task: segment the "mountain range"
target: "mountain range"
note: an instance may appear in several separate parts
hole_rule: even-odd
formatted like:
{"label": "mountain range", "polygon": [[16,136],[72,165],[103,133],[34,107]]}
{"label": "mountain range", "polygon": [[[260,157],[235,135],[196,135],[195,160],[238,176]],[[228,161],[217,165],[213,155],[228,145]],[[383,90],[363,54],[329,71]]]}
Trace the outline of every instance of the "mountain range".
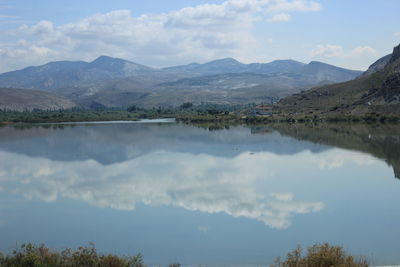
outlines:
{"label": "mountain range", "polygon": [[[159,69],[149,67],[122,59],[101,56],[91,62],[77,61],[63,61],[51,62],[41,66],[29,67],[19,70],[0,74],[0,88],[21,88],[45,91],[49,94],[53,94],[61,99],[72,101],[78,106],[89,108],[98,107],[125,107],[131,105],[135,105],[143,107],[177,106],[185,102],[191,102],[195,104],[205,103],[226,104],[241,104],[253,102],[273,103],[282,98],[318,85],[330,84],[350,80],[362,74],[362,72],[340,68],[320,62],[313,61],[307,64],[292,60],[278,60],[268,63],[260,63],[244,64],[232,58],[228,58],[216,60],[202,64],[196,63]],[[0,105],[0,109],[12,107]],[[31,91],[24,91],[28,96]],[[9,96],[8,101],[13,101]],[[32,94],[32,98],[37,97]]]}

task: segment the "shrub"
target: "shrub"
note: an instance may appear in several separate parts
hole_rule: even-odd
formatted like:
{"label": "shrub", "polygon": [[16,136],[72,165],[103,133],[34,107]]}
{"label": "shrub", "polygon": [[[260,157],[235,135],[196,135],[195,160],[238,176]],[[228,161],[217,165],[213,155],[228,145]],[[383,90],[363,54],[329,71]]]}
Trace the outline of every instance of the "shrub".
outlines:
{"label": "shrub", "polygon": [[107,255],[98,254],[94,244],[80,247],[76,250],[66,249],[59,253],[51,250],[43,245],[23,244],[22,246],[12,251],[12,254],[6,256],[0,253],[0,266],[9,267],[7,266],[18,267],[23,267],[27,266],[36,267],[51,267],[55,266],[68,267],[78,267],[82,266],[89,267],[146,267],[143,261],[143,257],[140,253],[132,257],[121,257],[109,254]]}
{"label": "shrub", "polygon": [[305,256],[300,246],[296,249],[288,253],[285,260],[282,262],[279,257],[271,267],[333,267],[331,266],[340,267],[367,267],[368,265],[367,261],[362,259],[357,260],[354,257],[347,254],[342,247],[336,246],[332,246],[326,243],[324,244],[319,244],[308,247],[307,252]]}

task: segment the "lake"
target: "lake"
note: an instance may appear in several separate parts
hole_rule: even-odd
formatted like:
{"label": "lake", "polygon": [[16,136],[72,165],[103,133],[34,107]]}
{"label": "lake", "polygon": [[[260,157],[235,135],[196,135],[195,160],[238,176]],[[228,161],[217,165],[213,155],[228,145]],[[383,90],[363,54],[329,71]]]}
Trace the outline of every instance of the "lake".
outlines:
{"label": "lake", "polygon": [[191,126],[165,121],[146,123],[56,124],[0,127],[0,250],[7,253],[18,244],[26,242],[43,243],[54,249],[74,248],[94,242],[99,251],[125,255],[144,254],[145,263],[152,265],[179,262],[186,265],[222,265],[255,266],[271,264],[277,256],[283,256],[299,244],[305,246],[323,242],[342,246],[352,254],[366,256],[374,265],[400,264],[400,127],[387,125],[376,126],[327,124],[308,126],[304,125],[236,126],[205,125]]}

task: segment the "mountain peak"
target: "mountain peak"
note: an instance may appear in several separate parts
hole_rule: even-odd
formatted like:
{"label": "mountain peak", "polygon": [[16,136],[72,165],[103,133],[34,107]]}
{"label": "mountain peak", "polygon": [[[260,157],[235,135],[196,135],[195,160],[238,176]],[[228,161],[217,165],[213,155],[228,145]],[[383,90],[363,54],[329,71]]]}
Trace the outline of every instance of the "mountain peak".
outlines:
{"label": "mountain peak", "polygon": [[109,56],[103,55],[100,56],[93,61],[100,60],[107,60],[114,59],[114,58]]}
{"label": "mountain peak", "polygon": [[93,64],[104,63],[109,63],[115,61],[122,61],[126,62],[127,61],[122,59],[116,58],[115,58],[108,56],[102,55],[100,56],[91,62],[89,63]]}
{"label": "mountain peak", "polygon": [[389,63],[391,63],[395,61],[400,58],[400,44],[398,45],[397,46],[393,48],[393,52],[390,60]]}
{"label": "mountain peak", "polygon": [[233,58],[227,57],[229,58],[224,58],[215,60],[205,63],[206,64],[213,64],[217,63],[226,64],[242,64],[242,63]]}
{"label": "mountain peak", "polygon": [[318,61],[311,61],[311,63],[310,61],[308,65],[329,65],[329,64]]}
{"label": "mountain peak", "polygon": [[274,60],[271,62],[269,63],[292,63],[296,64],[305,65],[304,63],[291,59],[276,59],[278,60]]}

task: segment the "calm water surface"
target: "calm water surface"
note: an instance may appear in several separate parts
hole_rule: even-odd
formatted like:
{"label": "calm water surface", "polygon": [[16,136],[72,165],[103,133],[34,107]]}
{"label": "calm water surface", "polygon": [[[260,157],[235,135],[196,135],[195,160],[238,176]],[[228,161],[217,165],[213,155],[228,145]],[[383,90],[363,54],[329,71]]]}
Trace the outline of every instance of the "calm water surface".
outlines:
{"label": "calm water surface", "polygon": [[0,250],[8,252],[17,244],[28,242],[43,243],[57,249],[81,246],[93,241],[100,251],[128,255],[141,252],[147,264],[165,264],[177,261],[184,264],[257,265],[272,263],[276,256],[282,256],[299,244],[306,246],[319,242],[341,245],[353,254],[366,256],[375,264],[400,264],[400,127],[382,126],[378,127],[331,125],[313,127],[284,125],[267,127],[198,127],[172,123],[114,123],[107,124],[50,125],[0,128]]}

